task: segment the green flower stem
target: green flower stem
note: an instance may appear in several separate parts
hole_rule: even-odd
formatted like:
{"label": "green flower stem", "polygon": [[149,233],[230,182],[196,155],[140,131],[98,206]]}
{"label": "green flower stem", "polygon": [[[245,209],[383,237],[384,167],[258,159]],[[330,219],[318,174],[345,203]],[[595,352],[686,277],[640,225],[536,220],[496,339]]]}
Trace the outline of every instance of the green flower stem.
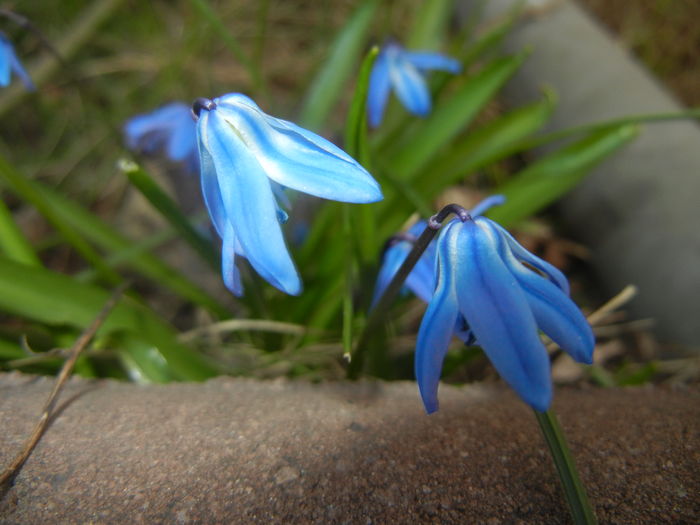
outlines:
{"label": "green flower stem", "polygon": [[352,228],[350,220],[350,206],[346,203],[342,203],[341,207],[343,231],[346,240],[345,279],[345,286],[342,307],[343,312],[342,319],[342,339],[344,356],[350,356],[352,345],[353,302],[353,283],[354,257]]}
{"label": "green flower stem", "polygon": [[567,501],[569,505],[573,521],[576,525],[585,524],[597,524],[597,520],[589,501],[584,487],[579,476],[572,456],[567,445],[565,437],[554,411],[539,412],[535,410],[534,412],[548,446],[557,470],[564,492]]}

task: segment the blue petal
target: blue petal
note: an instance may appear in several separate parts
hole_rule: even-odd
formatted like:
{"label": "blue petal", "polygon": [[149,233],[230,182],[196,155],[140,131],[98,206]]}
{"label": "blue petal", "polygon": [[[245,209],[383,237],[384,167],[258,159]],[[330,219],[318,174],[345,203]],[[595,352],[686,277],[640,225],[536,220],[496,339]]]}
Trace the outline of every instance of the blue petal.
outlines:
{"label": "blue petal", "polygon": [[381,200],[382,194],[378,184],[364,168],[339,148],[321,137],[290,122],[265,115],[252,101],[241,95],[235,98],[231,95],[215,100],[220,109],[225,109],[227,117],[243,140],[257,158],[269,178],[286,187],[320,197],[344,202],[365,203]]}
{"label": "blue petal", "polygon": [[15,74],[19,77],[24,84],[26,89],[30,91],[34,91],[36,89],[31,79],[12,49],[9,54],[10,66]]}
{"label": "blue petal", "polygon": [[0,34],[0,86],[4,87],[10,84],[11,76],[13,72],[18,76],[25,85],[28,90],[34,90],[35,87],[26,71],[23,67],[16,55],[12,43],[2,34]]}
{"label": "blue petal", "polygon": [[226,217],[235,229],[237,238],[250,263],[263,278],[286,293],[296,295],[301,292],[301,282],[286,247],[277,218],[275,201],[269,182],[262,167],[249,147],[245,135],[241,135],[238,129],[234,130],[228,121],[230,113],[220,108],[209,111],[208,119],[199,119],[198,125],[200,142],[209,154],[217,175],[217,179]]}
{"label": "blue petal", "polygon": [[292,206],[291,202],[288,196],[285,192],[285,188],[281,185],[271,181],[271,186],[274,195],[281,208],[291,210]]}
{"label": "blue petal", "polygon": [[227,226],[228,219],[227,219],[214,163],[202,140],[201,131],[208,126],[209,111],[202,111],[197,126],[198,144],[200,160],[201,186],[205,204],[213,224],[219,236],[223,239]]}
{"label": "blue petal", "polygon": [[11,52],[11,44],[0,34],[0,86],[5,87],[9,85],[11,78],[10,58]]}
{"label": "blue petal", "polygon": [[495,222],[485,219],[500,233],[507,242],[513,254],[517,259],[530,265],[543,273],[557,286],[567,295],[569,296],[570,290],[568,281],[562,272],[546,261],[536,256],[528,251],[523,247],[503,228]]}
{"label": "blue petal", "polygon": [[173,123],[172,133],[168,143],[167,153],[170,158],[176,161],[182,161],[192,154],[196,143],[196,126],[191,117],[188,110],[186,114],[180,114]]}
{"label": "blue petal", "polygon": [[175,161],[182,161],[187,160],[190,166],[197,166],[192,159],[196,158],[196,127],[191,117],[189,106],[182,103],[177,102],[165,105],[147,114],[139,115],[128,120],[124,127],[127,144],[130,149],[151,153],[160,148],[165,147],[168,157]]}
{"label": "blue petal", "polygon": [[[452,235],[441,237],[439,242],[454,244],[450,254],[459,269],[456,286],[460,312],[464,315],[479,343],[503,379],[513,387],[523,400],[537,410],[544,411],[550,406],[552,393],[548,355],[539,337],[535,320],[523,291],[501,259],[498,249],[498,240],[488,228],[482,228],[476,221],[468,221],[451,230]],[[438,246],[440,254],[444,251]]]}
{"label": "blue petal", "polygon": [[388,67],[389,67],[385,53],[380,53],[375,62],[370,76],[367,99],[368,122],[371,127],[378,127],[383,118],[390,91],[390,80]]}
{"label": "blue petal", "polygon": [[407,257],[408,251],[405,246],[398,246],[406,243],[399,243],[387,249],[384,255],[378,276],[371,305],[372,310],[380,298],[383,294],[404,261]]}
{"label": "blue petal", "polygon": [[430,250],[426,250],[414,267],[406,280],[406,285],[415,295],[426,303],[430,301],[433,295],[435,288],[435,265],[434,254],[431,258]]}
{"label": "blue petal", "polygon": [[419,52],[407,51],[403,53],[407,60],[416,67],[424,71],[437,70],[446,71],[455,74],[461,73],[462,68],[461,63],[457,60],[448,56],[439,53],[431,52]]}
{"label": "blue petal", "polygon": [[431,101],[430,94],[426,85],[425,80],[419,70],[399,54],[399,55],[389,57],[390,63],[389,69],[391,81],[397,96],[409,112],[419,116],[426,116],[431,111]]}
{"label": "blue petal", "polygon": [[[414,364],[415,374],[425,409],[428,414],[435,412],[438,408],[438,388],[443,362],[459,316],[458,300],[455,288],[456,273],[457,267],[449,252],[454,249],[447,243],[438,243],[438,281],[435,293],[423,317],[418,334]],[[446,234],[453,224],[448,224],[442,233],[441,238]]]}
{"label": "blue petal", "polygon": [[504,196],[499,194],[495,194],[488,197],[484,199],[480,202],[473,208],[469,212],[472,217],[476,217],[483,214],[489,209],[494,206],[503,204],[506,200]]}
{"label": "blue petal", "polygon": [[[435,241],[432,241],[405,280],[405,284],[414,294],[427,303],[431,300],[435,287]],[[412,243],[404,240],[397,243],[387,249],[383,257],[382,263],[375,288],[372,304],[373,308],[407,257],[413,247]],[[419,220],[406,233],[418,238],[427,225],[425,220]]]}
{"label": "blue petal", "polygon": [[[563,291],[546,278],[527,268],[513,256],[506,242],[502,239],[500,248],[501,256],[507,267],[524,290],[529,304],[539,327],[556,343],[577,361],[591,364],[595,341],[594,336],[589,324],[579,309]],[[485,227],[490,228],[495,236],[499,235],[499,231],[492,227],[492,222],[480,219],[479,222]]]}
{"label": "blue petal", "polygon": [[243,295],[243,288],[239,271],[235,264],[236,242],[234,231],[231,223],[226,223],[226,226],[223,237],[222,250],[222,275],[225,286],[235,295],[239,297]]}

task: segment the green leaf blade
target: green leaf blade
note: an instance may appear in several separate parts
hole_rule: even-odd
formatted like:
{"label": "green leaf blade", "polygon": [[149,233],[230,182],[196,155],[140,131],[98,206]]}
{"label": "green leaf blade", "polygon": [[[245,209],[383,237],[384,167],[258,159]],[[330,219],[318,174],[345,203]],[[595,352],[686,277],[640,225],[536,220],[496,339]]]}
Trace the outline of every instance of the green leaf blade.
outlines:
{"label": "green leaf blade", "polygon": [[527,53],[521,53],[514,56],[495,60],[476,75],[468,80],[448,99],[438,104],[432,114],[423,121],[420,126],[413,129],[409,136],[405,137],[392,147],[388,154],[387,164],[393,173],[397,173],[407,179],[412,179],[438,154],[441,149],[470,124],[484,106],[516,71],[525,60]]}
{"label": "green leaf blade", "polygon": [[[23,265],[0,257],[0,288],[4,291],[0,296],[0,309],[6,312],[54,326],[67,325],[82,329],[90,324],[111,294],[95,286],[78,282],[74,279],[45,269]],[[216,374],[216,369],[199,355],[178,342],[171,327],[150,310],[126,296],[114,309],[100,329],[100,334],[123,331],[130,333],[156,348],[171,370],[174,378],[184,380],[203,380]]]}
{"label": "green leaf blade", "polygon": [[583,139],[568,145],[534,163],[498,188],[493,192],[503,194],[506,198],[506,203],[489,211],[488,216],[504,226],[510,226],[542,209],[553,202],[577,184],[593,168],[638,135],[638,127],[634,125],[623,125],[609,128],[593,133]]}
{"label": "green leaf blade", "polygon": [[314,79],[308,90],[300,116],[300,124],[304,127],[314,130],[319,130],[323,125],[333,106],[342,92],[342,88],[352,71],[361,54],[365,39],[373,20],[378,4],[377,0],[366,0],[357,9],[331,46],[326,60]]}

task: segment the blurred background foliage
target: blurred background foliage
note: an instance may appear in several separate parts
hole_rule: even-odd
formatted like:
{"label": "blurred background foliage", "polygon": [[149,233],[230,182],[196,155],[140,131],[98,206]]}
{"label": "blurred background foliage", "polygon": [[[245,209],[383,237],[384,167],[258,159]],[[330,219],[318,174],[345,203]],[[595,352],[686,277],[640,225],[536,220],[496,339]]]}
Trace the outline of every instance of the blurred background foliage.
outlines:
{"label": "blurred background foliage", "polygon": [[[559,237],[555,223],[533,219],[596,165],[635,137],[637,126],[628,123],[605,125],[558,136],[559,149],[536,161],[528,152],[535,145],[555,138],[536,135],[556,105],[556,93],[546,93],[523,108],[504,108],[496,94],[527,58],[527,52],[503,57],[497,47],[518,13],[487,26],[474,19],[461,28],[451,26],[451,1],[286,1],[232,2],[206,0],[137,2],[130,0],[46,1],[3,6],[24,14],[47,38],[64,58],[58,62],[32,32],[0,19],[40,90],[29,94],[16,84],[0,93],[0,173],[2,244],[0,263],[0,364],[3,369],[53,374],[60,365],[63,351],[106,301],[110,289],[127,277],[133,286],[75,369],[82,375],[148,381],[199,380],[223,373],[258,377],[299,376],[318,380],[345,376],[344,357],[363,326],[384,241],[420,215],[427,216],[449,201],[471,207],[487,193],[504,192],[509,202],[490,215],[508,227],[518,226],[523,240],[561,267],[585,258],[585,249]],[[244,267],[247,296],[238,301],[225,290],[216,269],[219,241],[211,232],[200,200],[197,177],[157,156],[137,159],[141,167],[122,159],[134,159],[124,148],[120,129],[127,118],[170,102],[217,96],[229,92],[249,93],[267,113],[300,123],[343,145],[365,164],[382,185],[386,201],[350,209],[336,203],[294,199],[287,235],[306,287],[302,297],[285,297]],[[368,134],[360,113],[348,113],[353,96],[367,87],[356,82],[360,63],[370,47],[393,36],[411,48],[439,50],[460,58],[466,71],[461,76],[431,75],[435,109],[427,119],[411,118],[393,100],[382,128]],[[387,325],[367,343],[365,373],[386,378],[412,378],[412,350],[423,304],[404,296]],[[619,371],[568,369],[570,381],[587,377],[605,385],[644,381],[659,372],[644,359],[621,357],[617,351]],[[493,376],[479,351],[454,344],[445,373],[459,382]],[[574,280],[576,298],[600,300]]]}

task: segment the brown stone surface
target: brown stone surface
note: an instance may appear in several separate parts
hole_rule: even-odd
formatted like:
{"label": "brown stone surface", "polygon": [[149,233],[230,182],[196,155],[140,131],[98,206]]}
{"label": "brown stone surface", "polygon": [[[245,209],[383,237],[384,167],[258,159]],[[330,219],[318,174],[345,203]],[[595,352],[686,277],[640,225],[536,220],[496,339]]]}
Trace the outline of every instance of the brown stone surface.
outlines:
{"label": "brown stone surface", "polygon": [[[73,379],[62,395],[58,415],[0,503],[1,523],[228,523],[567,523],[569,519],[552,465],[531,412],[506,389],[441,386],[442,410],[431,417],[424,415],[414,383],[347,383],[315,385],[283,381],[267,382],[239,379],[219,379],[205,383],[142,386],[104,381],[95,382]],[[651,388],[558,390],[554,401],[598,515],[602,523],[700,523],[700,390]],[[12,374],[0,376],[0,466],[5,467],[17,453],[34,424],[53,380]]]}

